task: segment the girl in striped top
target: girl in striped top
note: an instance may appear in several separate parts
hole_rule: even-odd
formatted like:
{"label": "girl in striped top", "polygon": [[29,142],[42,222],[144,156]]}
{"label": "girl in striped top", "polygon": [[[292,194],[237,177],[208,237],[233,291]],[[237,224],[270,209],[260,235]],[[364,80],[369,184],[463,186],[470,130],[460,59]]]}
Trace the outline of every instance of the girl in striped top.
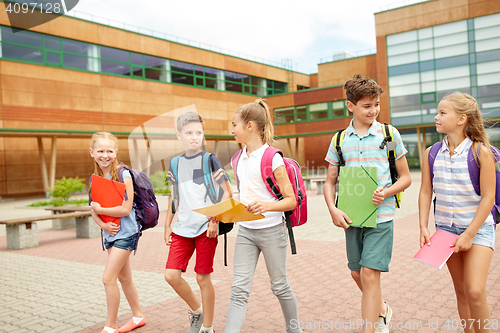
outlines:
{"label": "girl in striped top", "polygon": [[[454,253],[447,262],[454,286],[457,300],[458,311],[463,324],[465,332],[489,332],[492,326],[489,308],[486,297],[486,284],[488,272],[494,248],[495,236],[494,222],[491,212],[495,198],[495,176],[495,163],[484,128],[481,114],[476,101],[472,96],[458,91],[444,97],[439,104],[438,113],[435,118],[437,132],[447,134],[443,141],[442,147],[436,155],[433,170],[433,180],[431,181],[430,169],[428,161],[430,148],[426,151],[422,165],[421,187],[419,198],[420,246],[430,245],[430,234],[428,228],[429,213],[433,192],[436,196],[435,209],[435,218],[436,228],[451,232],[460,236],[449,246],[454,246]],[[481,196],[475,193],[468,171],[467,156],[471,148],[475,159],[480,166],[480,180]]]}

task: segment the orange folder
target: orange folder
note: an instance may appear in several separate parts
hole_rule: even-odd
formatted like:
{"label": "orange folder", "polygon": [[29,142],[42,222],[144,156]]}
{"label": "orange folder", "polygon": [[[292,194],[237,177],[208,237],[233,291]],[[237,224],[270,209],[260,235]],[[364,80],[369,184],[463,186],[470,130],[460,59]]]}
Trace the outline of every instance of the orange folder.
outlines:
{"label": "orange folder", "polygon": [[246,206],[240,202],[232,198],[230,198],[213,205],[206,207],[196,209],[192,209],[192,211],[197,212],[204,215],[208,217],[214,217],[221,221],[225,223],[230,223],[263,219],[264,217],[262,214],[254,215],[246,210]]}
{"label": "orange folder", "polygon": [[[91,192],[92,201],[99,203],[103,207],[108,208],[117,206],[121,206],[123,202],[126,186],[124,183],[117,182],[106,178],[95,175],[92,175]],[[115,217],[104,215],[100,215],[101,219],[105,222],[113,222],[119,225],[121,217]]]}

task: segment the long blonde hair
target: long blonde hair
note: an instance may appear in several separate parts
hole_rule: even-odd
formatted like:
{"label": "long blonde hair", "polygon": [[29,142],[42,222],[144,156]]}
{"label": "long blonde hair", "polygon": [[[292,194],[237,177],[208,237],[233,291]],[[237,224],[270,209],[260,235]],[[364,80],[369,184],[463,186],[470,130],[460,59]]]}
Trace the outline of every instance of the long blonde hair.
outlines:
{"label": "long blonde hair", "polygon": [[[118,151],[118,141],[116,137],[112,134],[108,132],[97,132],[92,135],[90,145],[90,149],[94,149],[95,142],[99,139],[107,139],[113,142],[116,151]],[[118,164],[118,160],[116,157],[112,163],[110,173],[111,179],[115,181],[119,181],[118,173],[117,168]],[[96,161],[94,159],[94,174],[102,177],[104,176],[103,172]]]}
{"label": "long blonde hair", "polygon": [[268,105],[264,101],[264,99],[260,98],[255,101],[256,102],[246,104],[237,109],[235,113],[239,113],[242,120],[246,124],[250,121],[254,122],[260,131],[262,141],[270,145],[273,143],[274,135],[274,130]]}
{"label": "long blonde hair", "polygon": [[484,123],[480,109],[475,98],[468,94],[457,91],[443,97],[442,101],[445,100],[451,103],[455,111],[459,114],[468,116],[464,129],[464,133],[473,143],[471,149],[473,149],[473,156],[479,167],[477,151],[481,142],[489,152],[492,158],[494,158],[490,148],[490,143],[485,132]]}

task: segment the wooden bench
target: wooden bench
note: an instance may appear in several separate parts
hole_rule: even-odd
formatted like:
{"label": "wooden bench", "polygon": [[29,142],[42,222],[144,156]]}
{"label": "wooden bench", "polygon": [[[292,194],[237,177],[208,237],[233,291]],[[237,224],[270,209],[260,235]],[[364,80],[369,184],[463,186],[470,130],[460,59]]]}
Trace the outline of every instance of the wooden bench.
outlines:
{"label": "wooden bench", "polygon": [[73,212],[50,215],[4,220],[0,220],[0,224],[6,224],[7,247],[8,249],[17,250],[38,247],[38,230],[36,222],[38,221],[58,219],[76,219],[76,221],[80,221],[85,225],[85,219],[88,225],[89,216],[91,216],[91,211],[77,211]]}
{"label": "wooden bench", "polygon": [[[100,236],[101,230],[97,224],[90,218],[67,218],[63,219],[52,219],[52,228],[55,230],[61,230],[76,227],[76,232],[77,238],[95,238]],[[45,209],[51,211],[54,215],[58,215],[67,213],[80,212],[91,212],[91,206],[60,206],[58,207],[52,207]]]}

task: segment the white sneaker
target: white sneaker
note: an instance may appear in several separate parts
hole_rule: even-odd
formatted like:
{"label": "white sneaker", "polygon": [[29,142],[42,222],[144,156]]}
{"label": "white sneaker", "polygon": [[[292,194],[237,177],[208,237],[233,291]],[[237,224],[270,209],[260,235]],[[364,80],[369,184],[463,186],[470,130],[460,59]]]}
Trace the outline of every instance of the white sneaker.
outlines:
{"label": "white sneaker", "polygon": [[388,325],[392,317],[393,312],[392,310],[386,302],[386,315],[384,316],[379,316],[378,320],[378,324],[375,333],[389,333]]}

